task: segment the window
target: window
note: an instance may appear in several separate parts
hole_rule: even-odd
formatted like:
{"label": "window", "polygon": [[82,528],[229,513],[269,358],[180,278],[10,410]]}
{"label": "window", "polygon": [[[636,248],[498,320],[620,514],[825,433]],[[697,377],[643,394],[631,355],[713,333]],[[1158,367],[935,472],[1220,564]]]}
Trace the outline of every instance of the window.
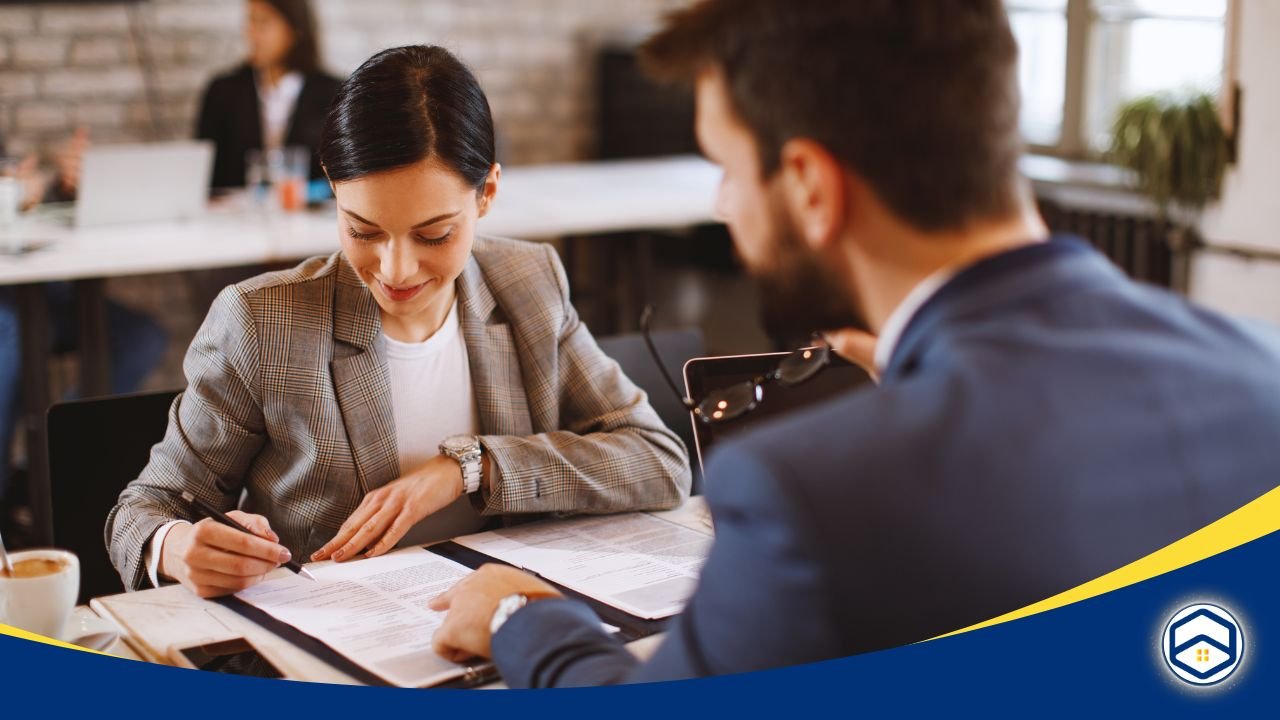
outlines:
{"label": "window", "polygon": [[1108,146],[1110,124],[1119,106],[1134,97],[1160,91],[1197,90],[1220,94],[1222,89],[1230,0],[1006,0],[1012,28],[1020,47],[1019,81],[1023,97],[1021,128],[1027,143],[1035,150],[1076,158],[1096,153]]}

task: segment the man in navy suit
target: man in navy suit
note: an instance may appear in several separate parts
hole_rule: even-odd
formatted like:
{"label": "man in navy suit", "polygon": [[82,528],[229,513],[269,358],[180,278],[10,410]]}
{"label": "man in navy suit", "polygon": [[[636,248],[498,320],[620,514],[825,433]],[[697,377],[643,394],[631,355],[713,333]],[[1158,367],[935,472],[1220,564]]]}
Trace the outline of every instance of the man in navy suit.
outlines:
{"label": "man in navy suit", "polygon": [[[919,641],[1003,614],[1096,578],[1186,536],[1272,489],[1280,479],[1280,342],[1273,336],[1129,280],[1078,239],[1049,236],[1018,168],[1016,49],[1000,0],[708,0],[676,14],[644,50],[651,69],[695,78],[698,136],[706,155],[725,170],[717,201],[744,263],[784,300],[801,328],[833,328],[854,318],[873,333],[878,384],[728,442],[709,462],[707,498],[718,534],[697,590],[651,660],[641,663],[604,634],[591,611],[538,580],[508,568],[485,567],[432,603],[450,612],[434,643],[446,657],[492,656],[511,686],[559,686],[664,680],[754,670],[822,660]],[[870,336],[842,332],[842,347],[870,346]]]}

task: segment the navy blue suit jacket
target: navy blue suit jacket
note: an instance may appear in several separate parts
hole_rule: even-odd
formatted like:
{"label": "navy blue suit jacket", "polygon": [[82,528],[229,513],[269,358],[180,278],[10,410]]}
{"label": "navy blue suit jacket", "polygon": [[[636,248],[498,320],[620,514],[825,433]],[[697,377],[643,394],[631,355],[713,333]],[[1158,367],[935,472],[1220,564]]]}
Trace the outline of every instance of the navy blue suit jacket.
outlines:
{"label": "navy blue suit jacket", "polygon": [[734,440],[714,455],[707,471],[707,497],[718,535],[695,594],[651,660],[642,664],[602,633],[588,608],[566,600],[536,601],[514,615],[493,638],[494,658],[511,686],[560,686],[665,680],[754,670],[824,660],[918,641],[1000,615],[1088,581],[1150,553],[1218,519],[1280,484],[1280,338],[1189,304],[1172,294],[1131,282],[1086,244],[1064,237],[985,260],[957,275],[923,306],[906,328],[878,387],[857,391]]}

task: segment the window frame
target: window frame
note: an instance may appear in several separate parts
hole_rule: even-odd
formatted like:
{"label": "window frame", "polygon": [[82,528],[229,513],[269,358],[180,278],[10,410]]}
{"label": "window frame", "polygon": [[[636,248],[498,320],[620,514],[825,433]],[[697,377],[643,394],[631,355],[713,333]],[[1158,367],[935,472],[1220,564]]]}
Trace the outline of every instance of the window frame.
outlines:
{"label": "window frame", "polygon": [[[1086,136],[1086,121],[1088,85],[1095,69],[1090,67],[1090,46],[1094,25],[1098,20],[1092,7],[1092,0],[1066,0],[1066,73],[1064,79],[1063,107],[1060,135],[1057,144],[1049,145],[1025,142],[1027,152],[1075,161],[1101,161],[1099,153],[1093,150]],[[1238,39],[1240,23],[1240,0],[1228,0],[1224,18],[1223,75],[1218,94],[1218,103],[1222,121],[1228,137],[1233,137],[1236,114],[1238,65]],[[1007,10],[1035,10],[1034,6],[1013,0],[1005,0]],[[1131,19],[1162,16],[1136,12]]]}

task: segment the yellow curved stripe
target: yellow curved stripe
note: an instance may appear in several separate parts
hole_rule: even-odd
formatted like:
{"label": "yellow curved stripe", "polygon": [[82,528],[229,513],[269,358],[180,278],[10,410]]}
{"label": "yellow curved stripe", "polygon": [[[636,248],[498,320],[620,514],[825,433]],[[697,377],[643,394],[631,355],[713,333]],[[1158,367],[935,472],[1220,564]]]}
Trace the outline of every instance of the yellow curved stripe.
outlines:
{"label": "yellow curved stripe", "polygon": [[1104,594],[1190,565],[1280,530],[1280,486],[1250,503],[1204,528],[1153,553],[1085,584],[999,617],[939,636],[935,639],[972,631],[1051,610]]}
{"label": "yellow curved stripe", "polygon": [[63,648],[68,649],[95,654],[104,655],[105,653],[75,645],[49,637],[37,634],[15,627],[0,623],[0,635],[6,635]]}

